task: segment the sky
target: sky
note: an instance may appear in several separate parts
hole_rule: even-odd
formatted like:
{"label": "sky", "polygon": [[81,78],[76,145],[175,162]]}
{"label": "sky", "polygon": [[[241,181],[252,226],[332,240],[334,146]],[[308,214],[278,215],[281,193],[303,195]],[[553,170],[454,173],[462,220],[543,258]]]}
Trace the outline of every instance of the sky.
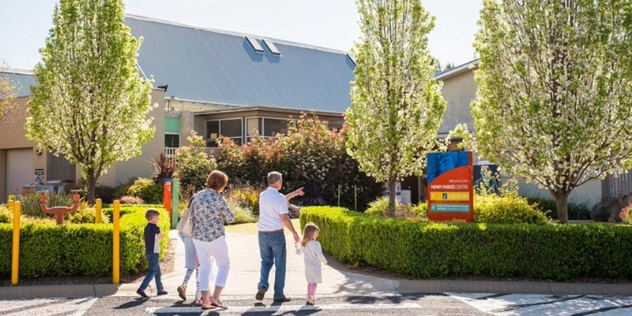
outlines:
{"label": "sky", "polygon": [[[233,31],[347,51],[359,40],[361,33],[358,23],[359,17],[356,8],[355,0],[320,0],[314,1],[294,0],[126,0],[126,12],[196,26],[222,30]],[[0,63],[12,68],[30,70],[40,59],[39,49],[43,46],[52,24],[52,12],[57,0],[2,0],[0,7]],[[475,34],[478,29],[477,22],[483,0],[421,0],[424,7],[436,17],[435,28],[429,35],[429,49],[432,56],[438,58],[442,65],[449,63],[459,65],[475,59],[473,44]]]}

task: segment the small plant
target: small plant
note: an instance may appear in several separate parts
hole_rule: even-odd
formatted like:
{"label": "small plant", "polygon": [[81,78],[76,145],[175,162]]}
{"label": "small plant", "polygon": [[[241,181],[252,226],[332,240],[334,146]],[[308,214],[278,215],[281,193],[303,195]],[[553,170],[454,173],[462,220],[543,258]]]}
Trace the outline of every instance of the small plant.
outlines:
{"label": "small plant", "polygon": [[[30,216],[35,217],[43,218],[54,217],[55,215],[42,212],[40,208],[40,193],[30,193],[19,197],[21,204],[21,214]],[[71,207],[73,202],[71,194],[65,193],[53,193],[48,195],[47,207],[60,206],[66,206]]]}
{"label": "small plant", "polygon": [[620,221],[619,214],[621,210],[629,204],[632,200],[632,194],[627,194],[620,197],[615,197],[607,196],[603,197],[598,203],[594,205],[590,213],[591,218],[595,221],[604,222],[615,222]]}
{"label": "small plant", "polygon": [[135,196],[140,198],[147,203],[152,204],[158,204],[162,203],[163,197],[163,188],[159,185],[155,184],[153,180],[144,178],[140,178],[135,180],[133,184],[129,187],[128,191],[128,195]]}
{"label": "small plant", "polygon": [[144,204],[144,202],[142,198],[134,196],[122,196],[119,200],[120,204]]}
{"label": "small plant", "polygon": [[151,160],[151,164],[153,168],[152,180],[158,185],[162,185],[165,179],[172,179],[176,171],[175,159],[167,157],[164,152],[162,152]]}
{"label": "small plant", "polygon": [[246,207],[244,207],[234,202],[229,202],[229,206],[236,217],[234,224],[249,223],[253,223],[257,222],[257,219],[253,214],[252,210]]}
{"label": "small plant", "polygon": [[519,196],[476,195],[474,203],[475,222],[480,223],[509,224],[519,224],[523,223],[530,224],[544,224],[548,223],[546,216],[542,213],[536,210],[533,206],[528,203],[526,199]]}
{"label": "small plant", "polygon": [[[90,207],[86,202],[80,204],[78,208],[75,212],[67,213],[64,216],[64,220],[70,223],[79,224],[95,223],[96,220],[95,209]],[[108,223],[109,221],[107,216],[102,216],[102,223]]]}
{"label": "small plant", "polygon": [[259,216],[259,192],[256,188],[249,186],[239,186],[229,189],[227,196],[227,200],[232,203],[241,207],[250,209],[255,216]]}
{"label": "small plant", "polygon": [[192,186],[196,192],[197,191],[206,187],[206,180],[211,171],[217,168],[215,161],[206,151],[204,139],[194,131],[191,131],[191,135],[187,138],[187,142],[191,145],[178,148],[175,153],[176,159],[177,170],[174,176],[180,179],[180,185],[182,189],[187,190]]}
{"label": "small plant", "polygon": [[629,202],[628,205],[621,209],[621,210],[618,215],[622,223],[628,224],[632,224],[632,202]]}
{"label": "small plant", "polygon": [[[422,214],[426,208],[424,202],[414,207],[410,205],[401,204],[400,202],[396,201],[395,212],[395,217],[398,218],[413,219],[423,217]],[[389,197],[381,197],[376,200],[369,203],[369,206],[365,213],[366,214],[385,216],[386,213],[389,206]]]}
{"label": "small plant", "polygon": [[[552,219],[557,219],[557,206],[556,201],[550,198],[534,197],[526,197],[527,201],[537,209]],[[584,204],[570,203],[569,201],[568,206],[568,212],[569,220],[590,220],[590,213],[587,206]]]}
{"label": "small plant", "polygon": [[0,223],[12,223],[13,221],[13,216],[12,211],[8,209],[7,205],[6,205],[2,204],[4,205],[0,205]]}

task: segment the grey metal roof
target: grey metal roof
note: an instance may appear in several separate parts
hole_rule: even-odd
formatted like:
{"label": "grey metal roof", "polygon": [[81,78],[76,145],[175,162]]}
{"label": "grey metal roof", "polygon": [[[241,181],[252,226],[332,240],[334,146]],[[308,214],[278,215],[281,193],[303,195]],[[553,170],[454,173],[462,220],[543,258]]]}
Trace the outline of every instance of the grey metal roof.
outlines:
{"label": "grey metal roof", "polygon": [[[201,28],[127,14],[126,23],[135,37],[142,36],[143,40],[138,58],[139,67],[146,76],[153,76],[155,86],[168,85],[167,96],[178,98],[226,105],[249,106],[262,106],[335,112],[343,112],[352,104],[349,91],[355,65],[346,52],[245,34]],[[264,50],[263,54],[255,52],[245,37],[258,40]],[[273,42],[281,55],[273,54],[261,39]]]}
{"label": "grey metal roof", "polygon": [[4,68],[0,68],[0,75],[3,79],[8,80],[10,84],[14,86],[16,91],[15,90],[16,97],[31,96],[30,86],[36,85],[36,81],[34,77],[30,71]]}
{"label": "grey metal roof", "polygon": [[458,74],[477,68],[479,64],[479,61],[480,60],[476,59],[461,65],[459,65],[449,70],[436,74],[435,73],[434,79],[437,80],[443,80]]}

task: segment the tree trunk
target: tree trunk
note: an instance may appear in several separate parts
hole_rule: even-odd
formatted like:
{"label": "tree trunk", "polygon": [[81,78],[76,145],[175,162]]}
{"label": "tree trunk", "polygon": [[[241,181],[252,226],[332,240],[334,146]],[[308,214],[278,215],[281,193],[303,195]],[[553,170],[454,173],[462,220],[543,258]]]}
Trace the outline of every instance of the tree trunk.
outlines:
{"label": "tree trunk", "polygon": [[96,183],[98,178],[95,176],[95,172],[91,171],[87,176],[87,182],[88,186],[87,199],[88,204],[92,206],[93,205],[95,204],[95,199],[96,199],[95,195]]}
{"label": "tree trunk", "polygon": [[391,179],[390,181],[389,179],[389,207],[387,211],[387,216],[392,218],[395,217],[396,197],[396,185],[397,181],[395,179]]}
{"label": "tree trunk", "polygon": [[563,190],[559,190],[558,192],[551,191],[551,193],[556,200],[557,212],[557,217],[560,224],[568,224],[568,199],[571,192],[569,191],[567,192]]}

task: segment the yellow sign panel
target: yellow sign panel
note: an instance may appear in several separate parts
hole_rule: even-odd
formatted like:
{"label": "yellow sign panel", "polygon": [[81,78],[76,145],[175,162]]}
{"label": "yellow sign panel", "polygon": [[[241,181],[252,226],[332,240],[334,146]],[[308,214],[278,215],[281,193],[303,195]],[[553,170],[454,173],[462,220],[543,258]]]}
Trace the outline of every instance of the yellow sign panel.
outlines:
{"label": "yellow sign panel", "polygon": [[470,199],[470,193],[468,192],[431,192],[430,195],[430,200],[435,201],[469,201]]}

